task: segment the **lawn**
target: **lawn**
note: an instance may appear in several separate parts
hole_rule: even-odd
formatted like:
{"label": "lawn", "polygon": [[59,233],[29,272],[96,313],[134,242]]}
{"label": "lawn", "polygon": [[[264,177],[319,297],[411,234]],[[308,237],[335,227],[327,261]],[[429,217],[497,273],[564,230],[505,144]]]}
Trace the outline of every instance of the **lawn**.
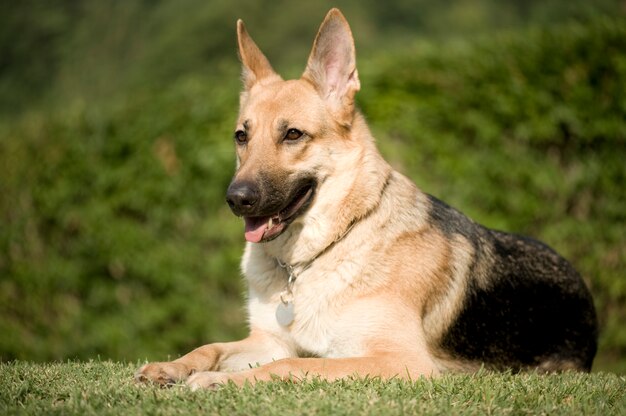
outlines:
{"label": "lawn", "polygon": [[339,415],[375,414],[388,415],[413,414],[533,414],[567,415],[578,414],[623,415],[626,411],[626,377],[608,373],[579,374],[571,373],[548,375],[526,374],[517,375],[482,372],[471,375],[449,375],[435,379],[422,379],[411,382],[398,380],[386,381],[374,379],[328,382],[313,380],[297,384],[274,382],[239,388],[229,385],[217,391],[192,392],[182,385],[166,389],[134,384],[133,373],[138,364],[102,361],[37,364],[18,361],[0,364],[0,414],[81,414],[157,414],[161,415],[192,414],[263,415],[267,414],[288,415],[326,414]]}

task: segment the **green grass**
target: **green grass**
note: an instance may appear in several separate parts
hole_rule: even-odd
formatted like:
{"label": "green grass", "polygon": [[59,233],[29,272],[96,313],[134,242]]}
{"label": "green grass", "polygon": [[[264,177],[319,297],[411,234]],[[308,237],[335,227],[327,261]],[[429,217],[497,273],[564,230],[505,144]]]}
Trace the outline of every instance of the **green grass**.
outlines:
{"label": "green grass", "polygon": [[0,364],[0,414],[152,414],[167,415],[174,414],[283,415],[330,414],[334,415],[377,414],[385,415],[408,414],[568,414],[621,415],[626,411],[626,377],[608,373],[544,375],[530,374],[515,375],[507,374],[479,373],[472,375],[450,375],[435,379],[422,379],[412,382],[398,380],[384,381],[376,379],[336,381],[332,383],[314,380],[296,384],[273,382],[239,388],[229,385],[217,391],[192,392],[182,385],[167,389],[134,384],[133,373],[138,365],[107,361],[36,364],[18,361]]}

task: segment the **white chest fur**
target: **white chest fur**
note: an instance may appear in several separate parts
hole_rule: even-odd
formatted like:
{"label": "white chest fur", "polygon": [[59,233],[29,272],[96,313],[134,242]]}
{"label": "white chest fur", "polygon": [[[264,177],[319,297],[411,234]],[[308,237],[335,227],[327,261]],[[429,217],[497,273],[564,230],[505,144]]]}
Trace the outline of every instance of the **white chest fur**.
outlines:
{"label": "white chest fur", "polygon": [[363,306],[353,297],[354,287],[359,285],[366,273],[363,263],[344,258],[340,262],[330,258],[319,259],[304,271],[300,271],[293,285],[290,299],[293,304],[293,322],[286,326],[281,325],[276,318],[276,311],[281,302],[280,295],[286,290],[288,275],[286,270],[277,265],[275,260],[247,251],[242,263],[249,285],[248,312],[251,327],[273,334],[289,345],[291,350],[322,357],[335,357],[360,355],[363,351],[364,341],[359,323],[365,321],[371,322],[377,318],[366,316],[375,312]]}

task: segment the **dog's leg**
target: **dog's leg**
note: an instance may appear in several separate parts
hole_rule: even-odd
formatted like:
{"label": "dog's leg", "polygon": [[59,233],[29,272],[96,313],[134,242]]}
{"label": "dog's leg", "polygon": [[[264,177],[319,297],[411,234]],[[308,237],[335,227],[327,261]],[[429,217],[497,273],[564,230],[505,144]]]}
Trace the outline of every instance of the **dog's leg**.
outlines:
{"label": "dog's leg", "polygon": [[196,373],[187,379],[187,383],[192,389],[213,388],[231,381],[240,386],[248,382],[253,384],[258,381],[284,380],[299,381],[308,378],[318,378],[330,381],[347,377],[369,377],[413,379],[423,376],[429,377],[438,375],[439,371],[433,362],[428,359],[420,358],[413,353],[411,355],[387,353],[368,357],[340,358],[335,359],[319,358],[288,358],[269,363],[260,367],[244,371],[233,373],[214,372],[208,371]]}
{"label": "dog's leg", "polygon": [[218,371],[238,371],[284,358],[293,355],[287,346],[274,337],[259,331],[252,331],[249,337],[239,341],[224,343],[215,343],[202,346],[171,362],[159,362],[149,363],[141,367],[135,375],[135,379],[140,382],[152,382],[162,385],[169,385],[186,379],[191,375],[197,372]]}

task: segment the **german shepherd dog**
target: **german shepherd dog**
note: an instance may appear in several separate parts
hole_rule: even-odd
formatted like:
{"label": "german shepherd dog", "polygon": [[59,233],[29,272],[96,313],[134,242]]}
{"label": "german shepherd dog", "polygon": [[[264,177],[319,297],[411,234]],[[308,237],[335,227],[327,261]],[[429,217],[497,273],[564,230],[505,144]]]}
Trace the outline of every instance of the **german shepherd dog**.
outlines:
{"label": "german shepherd dog", "polygon": [[360,88],[350,27],[340,11],[332,8],[321,25],[301,79],[284,81],[275,71],[248,34],[241,19],[237,24],[238,43],[243,69],[239,116],[234,137],[238,164],[226,198],[234,214],[244,218],[247,243],[241,264],[248,286],[249,337],[239,341],[205,345],[173,361],[146,364],[137,371],[136,380],[168,384],[185,380],[193,388],[215,387],[229,381],[240,385],[265,380],[296,380],[311,376],[329,380],[347,377],[415,378],[423,375],[433,376],[449,371],[472,371],[482,367],[495,370],[590,371],[597,346],[597,321],[592,299],[581,277],[567,261],[539,241],[485,228],[437,199],[420,191],[409,179],[392,169],[379,153],[364,118],[355,107],[355,95]]}

